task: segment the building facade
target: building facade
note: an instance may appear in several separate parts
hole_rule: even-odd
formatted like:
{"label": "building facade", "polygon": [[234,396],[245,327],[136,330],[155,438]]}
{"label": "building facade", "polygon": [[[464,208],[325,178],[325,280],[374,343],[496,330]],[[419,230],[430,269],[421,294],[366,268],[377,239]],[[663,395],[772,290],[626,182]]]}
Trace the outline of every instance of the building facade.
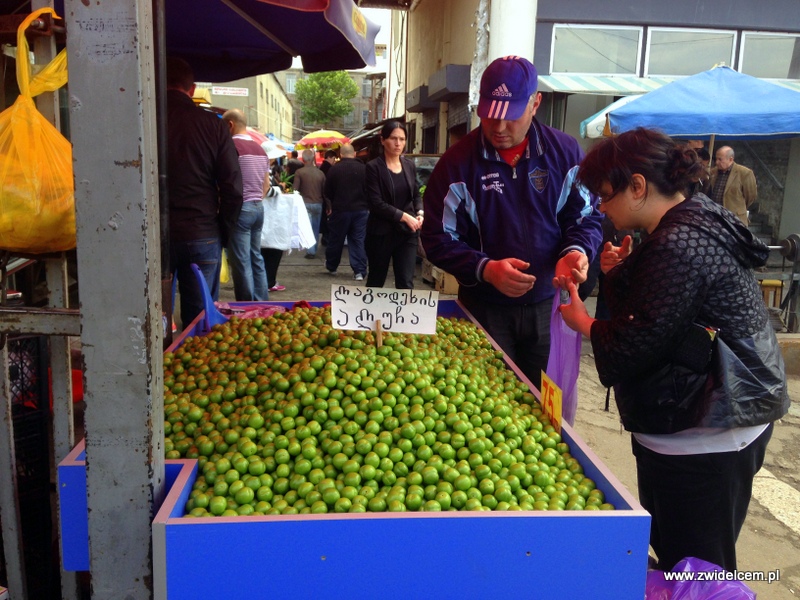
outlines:
{"label": "building facade", "polygon": [[277,75],[273,73],[220,84],[197,82],[197,92],[208,98],[211,105],[218,108],[242,110],[248,120],[248,125],[265,134],[271,133],[279,139],[288,141],[293,139],[292,128],[292,118],[293,114],[291,101]]}
{"label": "building facade", "polygon": [[[517,54],[530,58],[537,67],[543,101],[536,118],[578,138],[586,148],[593,142],[579,138],[580,123],[621,96],[645,93],[675,78],[692,75],[723,63],[741,72],[800,90],[800,5],[794,0],[766,0],[757,4],[746,0],[733,0],[722,5],[694,0],[619,2],[598,3],[591,0],[418,0],[406,13],[395,15],[393,30],[400,38],[404,57],[405,111],[410,130],[409,152],[442,153],[478,122],[474,112],[480,76],[486,64],[500,55]],[[800,230],[800,140],[742,142],[719,140],[715,143],[734,146],[737,162],[754,169],[759,185],[759,209],[776,239]]]}

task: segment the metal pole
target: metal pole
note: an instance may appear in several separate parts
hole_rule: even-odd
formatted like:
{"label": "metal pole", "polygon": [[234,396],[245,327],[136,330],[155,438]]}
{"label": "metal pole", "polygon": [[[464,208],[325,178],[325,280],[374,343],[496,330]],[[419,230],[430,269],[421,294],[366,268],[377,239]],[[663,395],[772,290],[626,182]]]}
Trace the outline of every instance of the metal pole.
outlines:
{"label": "metal pole", "polygon": [[78,259],[81,306],[81,340],[85,366],[87,498],[92,598],[152,598],[153,584],[151,523],[155,506],[163,494],[163,341],[160,232],[152,0],[110,0],[98,3],[69,0],[65,1],[70,71],[70,117],[78,227]]}

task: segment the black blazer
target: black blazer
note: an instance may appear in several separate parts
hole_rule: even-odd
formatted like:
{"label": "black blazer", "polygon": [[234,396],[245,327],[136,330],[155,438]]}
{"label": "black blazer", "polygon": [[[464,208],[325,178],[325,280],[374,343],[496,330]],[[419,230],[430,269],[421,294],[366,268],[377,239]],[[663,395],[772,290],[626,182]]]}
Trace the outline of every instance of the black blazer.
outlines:
{"label": "black blazer", "polygon": [[389,170],[383,157],[381,156],[366,164],[366,187],[370,213],[367,228],[368,235],[384,235],[400,228],[400,221],[404,212],[416,217],[417,211],[422,210],[423,206],[416,178],[416,168],[412,161],[402,156],[400,158],[403,173],[411,191],[408,197],[400,198],[396,197]]}

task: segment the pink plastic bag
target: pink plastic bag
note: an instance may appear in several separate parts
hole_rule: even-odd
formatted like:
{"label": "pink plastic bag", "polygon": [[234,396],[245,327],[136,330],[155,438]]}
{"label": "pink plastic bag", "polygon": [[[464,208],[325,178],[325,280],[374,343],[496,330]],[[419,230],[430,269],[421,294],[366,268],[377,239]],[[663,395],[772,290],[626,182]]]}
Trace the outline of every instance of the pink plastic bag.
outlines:
{"label": "pink plastic bag", "polygon": [[722,567],[695,557],[687,557],[678,562],[671,572],[685,574],[691,573],[702,574],[706,578],[714,577],[714,580],[677,580],[667,581],[663,571],[651,570],[647,572],[645,600],[756,600],[756,594],[746,585],[742,582],[737,580],[725,580],[728,573]]}
{"label": "pink plastic bag", "polygon": [[577,408],[577,382],[580,369],[581,335],[568,327],[564,321],[559,310],[561,302],[560,294],[556,293],[554,297],[550,325],[551,345],[546,374],[562,391],[562,420],[573,426]]}

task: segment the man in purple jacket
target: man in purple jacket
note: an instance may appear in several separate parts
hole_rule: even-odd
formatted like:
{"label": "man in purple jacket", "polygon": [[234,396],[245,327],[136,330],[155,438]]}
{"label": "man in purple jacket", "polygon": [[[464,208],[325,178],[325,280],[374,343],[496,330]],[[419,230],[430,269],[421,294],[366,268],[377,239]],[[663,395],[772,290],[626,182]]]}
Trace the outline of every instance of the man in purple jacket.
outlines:
{"label": "man in purple jacket", "polygon": [[459,279],[459,299],[522,371],[537,387],[547,364],[550,345],[550,316],[555,288],[570,279],[578,283],[585,281],[589,264],[600,244],[602,215],[595,209],[596,199],[574,180],[583,153],[576,140],[564,133],[539,123],[534,116],[541,102],[536,69],[528,60],[514,55],[493,60],[482,76],[478,109],[482,124],[442,155],[434,170],[424,193],[425,217],[421,237],[428,260]]}

